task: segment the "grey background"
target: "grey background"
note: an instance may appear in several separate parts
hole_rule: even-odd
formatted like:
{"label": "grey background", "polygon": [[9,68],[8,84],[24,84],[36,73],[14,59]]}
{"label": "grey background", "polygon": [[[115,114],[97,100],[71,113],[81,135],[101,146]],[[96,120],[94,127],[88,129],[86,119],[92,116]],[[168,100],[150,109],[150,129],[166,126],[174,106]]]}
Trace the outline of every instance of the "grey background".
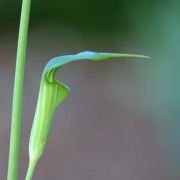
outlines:
{"label": "grey background", "polygon": [[[53,14],[43,18],[42,5],[39,12],[42,16],[36,19],[37,12],[34,8],[31,19],[28,44],[25,79],[21,147],[20,156],[19,179],[25,179],[28,162],[28,144],[30,131],[33,119],[41,74],[46,63],[53,57],[63,54],[70,54],[85,50],[116,52],[137,53],[151,56],[151,61],[130,59],[101,62],[77,62],[64,66],[58,73],[57,77],[71,88],[70,94],[58,109],[52,126],[47,147],[43,156],[39,162],[33,179],[42,180],[56,179],[65,180],[111,180],[160,180],[179,179],[180,175],[179,170],[180,165],[179,152],[179,77],[179,42],[178,1],[164,1],[150,2],[141,0],[135,5],[132,1],[121,1],[106,2],[107,6],[95,5],[100,11],[88,15],[93,18],[88,20],[90,25],[82,19],[73,24],[71,18],[82,17],[75,15],[72,7],[69,19],[60,12],[61,20],[53,20],[58,14],[58,10],[54,15],[48,8],[46,14]],[[0,0],[2,11],[6,7],[11,7],[1,12],[0,55],[0,179],[6,179],[7,164],[8,158],[9,136],[11,117],[11,107],[18,27],[18,18],[19,8],[12,14],[14,8]],[[107,25],[93,23],[97,17],[102,17],[102,21],[114,22],[107,27]],[[114,20],[113,11],[116,6],[119,16]],[[86,3],[80,8],[88,8]],[[61,4],[61,10],[66,7],[65,5]],[[33,7],[38,6],[35,1]],[[48,7],[48,3],[43,6]],[[104,20],[102,14],[104,11]]]}

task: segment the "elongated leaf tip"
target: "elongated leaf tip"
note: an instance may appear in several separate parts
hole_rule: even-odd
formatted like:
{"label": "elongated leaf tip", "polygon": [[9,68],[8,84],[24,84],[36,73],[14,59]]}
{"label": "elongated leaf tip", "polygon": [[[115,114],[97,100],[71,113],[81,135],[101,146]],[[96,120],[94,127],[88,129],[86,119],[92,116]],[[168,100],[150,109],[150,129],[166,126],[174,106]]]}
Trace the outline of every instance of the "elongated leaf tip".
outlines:
{"label": "elongated leaf tip", "polygon": [[101,60],[113,58],[144,58],[149,59],[150,57],[142,55],[136,54],[119,53],[110,53],[100,52],[84,51],[85,52],[81,52],[77,54],[73,55],[74,56],[79,57],[77,58],[82,58],[86,59],[93,58],[92,61],[93,59],[96,60]]}

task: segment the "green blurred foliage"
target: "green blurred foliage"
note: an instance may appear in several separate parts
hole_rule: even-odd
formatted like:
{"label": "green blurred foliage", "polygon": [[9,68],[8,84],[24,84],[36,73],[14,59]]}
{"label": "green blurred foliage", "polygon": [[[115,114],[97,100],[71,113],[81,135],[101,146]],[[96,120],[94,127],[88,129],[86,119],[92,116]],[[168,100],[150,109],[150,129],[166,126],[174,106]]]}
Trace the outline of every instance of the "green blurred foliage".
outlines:
{"label": "green blurred foliage", "polygon": [[[49,21],[52,22],[68,24],[81,31],[87,31],[99,33],[109,33],[117,30],[117,26],[120,27],[118,30],[125,31],[131,31],[131,29],[134,25],[133,23],[137,21],[142,22],[142,21],[146,22],[146,19],[152,16],[153,14],[154,7],[161,5],[165,6],[166,2],[168,6],[170,1],[166,0],[167,1],[157,0],[159,1],[151,0],[152,1],[144,0],[110,0],[99,0],[101,1],[93,0],[78,0],[74,1],[70,0],[53,0],[49,1],[39,0],[32,0],[32,7],[31,20],[32,24]],[[21,1],[19,0],[9,1],[5,0],[0,0],[0,20],[1,26],[6,25],[4,24],[15,25],[19,20],[20,9]]]}

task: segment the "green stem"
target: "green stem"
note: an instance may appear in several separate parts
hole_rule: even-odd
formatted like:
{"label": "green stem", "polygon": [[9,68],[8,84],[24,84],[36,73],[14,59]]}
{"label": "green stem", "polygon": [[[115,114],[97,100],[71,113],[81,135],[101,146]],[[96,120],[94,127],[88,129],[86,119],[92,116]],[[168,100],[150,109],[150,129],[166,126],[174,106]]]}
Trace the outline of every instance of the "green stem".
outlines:
{"label": "green stem", "polygon": [[37,162],[38,161],[32,161],[30,160],[27,173],[26,178],[25,180],[31,180],[36,166]]}
{"label": "green stem", "polygon": [[27,42],[28,28],[29,20],[30,8],[31,0],[23,0],[22,7],[20,24],[17,53],[15,74],[14,87],[13,99],[12,114],[11,133],[10,142],[9,157],[8,174],[7,179],[10,180],[17,180],[18,174],[18,163],[19,155],[20,135],[21,124],[22,108],[23,90],[24,72],[25,62],[26,50]]}

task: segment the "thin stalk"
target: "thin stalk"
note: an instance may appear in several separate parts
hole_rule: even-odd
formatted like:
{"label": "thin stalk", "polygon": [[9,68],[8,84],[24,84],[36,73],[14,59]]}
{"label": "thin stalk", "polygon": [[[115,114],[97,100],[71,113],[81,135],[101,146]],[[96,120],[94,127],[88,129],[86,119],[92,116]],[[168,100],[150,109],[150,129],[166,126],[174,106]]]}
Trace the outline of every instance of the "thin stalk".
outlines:
{"label": "thin stalk", "polygon": [[36,166],[37,162],[38,161],[34,161],[30,160],[27,173],[26,178],[25,180],[31,180]]}
{"label": "thin stalk", "polygon": [[25,62],[26,50],[27,42],[28,28],[29,20],[30,8],[31,0],[23,0],[22,5],[21,16],[19,34],[17,51],[16,64],[15,76],[14,85],[13,101],[12,110],[12,114],[11,133],[10,142],[9,157],[8,172],[7,179],[10,180],[17,180],[18,174],[19,149],[20,141],[21,118],[22,114],[22,106],[23,92],[24,72]]}

